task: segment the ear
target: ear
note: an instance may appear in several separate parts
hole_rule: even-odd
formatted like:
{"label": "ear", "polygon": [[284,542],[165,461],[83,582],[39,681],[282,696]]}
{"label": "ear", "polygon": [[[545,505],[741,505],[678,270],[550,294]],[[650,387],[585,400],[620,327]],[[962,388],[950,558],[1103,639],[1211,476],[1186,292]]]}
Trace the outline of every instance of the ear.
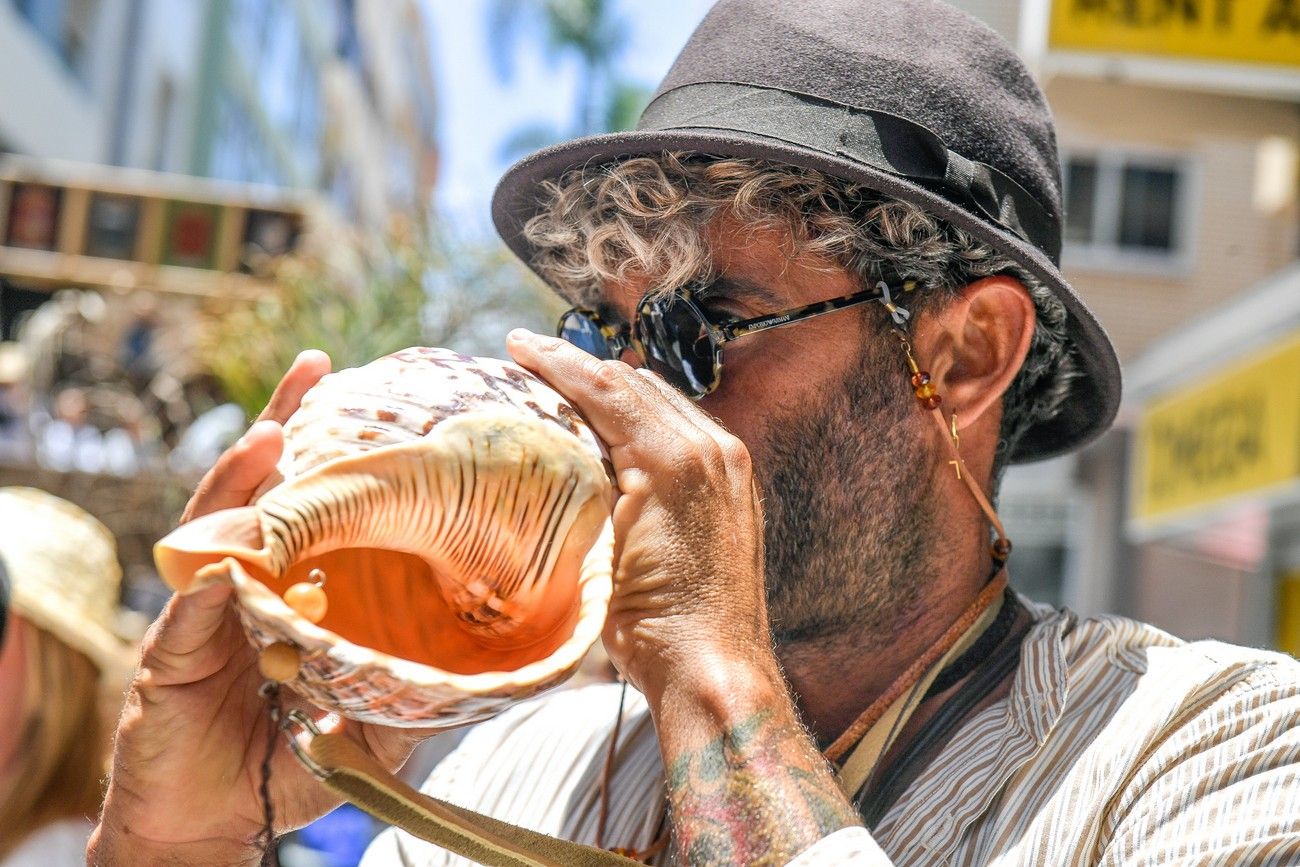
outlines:
{"label": "ear", "polygon": [[945,414],[956,411],[960,429],[981,419],[994,405],[1000,409],[1000,399],[1021,368],[1031,342],[1036,321],[1036,312],[1028,292],[1017,279],[1007,276],[994,276],[971,283],[960,291],[960,296],[933,317],[933,332],[917,347],[929,357],[922,360],[923,368],[928,361],[936,389],[942,398]]}

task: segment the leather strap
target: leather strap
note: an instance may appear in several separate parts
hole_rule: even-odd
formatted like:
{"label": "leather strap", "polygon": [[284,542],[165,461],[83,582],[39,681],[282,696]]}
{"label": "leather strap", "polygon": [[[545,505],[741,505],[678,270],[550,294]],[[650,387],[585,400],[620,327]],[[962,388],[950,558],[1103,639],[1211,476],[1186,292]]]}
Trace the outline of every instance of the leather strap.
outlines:
{"label": "leather strap", "polygon": [[996,617],[986,630],[964,654],[948,664],[931,684],[924,699],[928,699],[947,691],[974,671],[980,669],[994,653],[997,648],[1003,645],[1023,608],[1019,603],[1014,592],[1008,587],[1003,594],[1003,601]]}
{"label": "leather strap", "polygon": [[899,696],[860,740],[843,764],[840,774],[840,786],[850,801],[871,776],[880,760],[893,744],[911,716],[926,696],[931,685],[948,664],[959,657],[980,638],[997,617],[1005,597],[1000,592],[996,601],[987,607],[946,652],[918,679],[913,687]]}
{"label": "leather strap", "polygon": [[[922,771],[931,751],[947,740],[953,732],[967,717],[974,707],[1011,674],[1019,663],[1021,643],[1029,628],[1025,626],[1008,641],[1004,635],[1002,647],[995,651],[936,713],[895,761],[881,769],[882,784],[875,791],[860,790],[853,802],[868,829],[873,830],[891,807]],[[1013,595],[1009,594],[1003,608],[1014,617],[1023,609]]]}
{"label": "leather strap", "polygon": [[940,438],[945,444],[952,457],[952,462],[956,463],[960,470],[958,474],[999,537],[1003,539],[1008,538],[1005,529],[996,511],[968,469],[949,431],[949,425],[940,409],[936,407],[929,412],[940,431]]}
{"label": "leather strap", "polygon": [[823,750],[823,755],[830,761],[839,763],[861,739],[880,719],[900,696],[908,692],[940,659],[952,645],[958,641],[989,606],[995,603],[1006,586],[1006,573],[1000,569],[963,613],[933,645],[894,680],[884,692],[845,729],[838,738]]}
{"label": "leather strap", "polygon": [[422,794],[394,776],[348,738],[340,734],[324,733],[312,736],[304,757],[295,739],[290,739],[300,760],[329,789],[376,818],[463,857],[490,867],[625,867],[639,863],[618,854],[539,833]]}

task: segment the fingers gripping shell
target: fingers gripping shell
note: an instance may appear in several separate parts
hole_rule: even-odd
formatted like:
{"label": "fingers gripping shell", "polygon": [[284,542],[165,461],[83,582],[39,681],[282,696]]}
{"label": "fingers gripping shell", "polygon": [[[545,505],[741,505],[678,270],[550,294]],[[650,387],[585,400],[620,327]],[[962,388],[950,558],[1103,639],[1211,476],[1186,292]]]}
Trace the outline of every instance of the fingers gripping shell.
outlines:
{"label": "fingers gripping shell", "polygon": [[[600,635],[611,591],[612,532],[609,517],[611,488],[600,447],[578,415],[555,393],[521,369],[497,361],[420,348],[322,379],[286,426],[286,457],[279,468],[283,478],[247,508],[221,511],[178,528],[155,548],[160,570],[172,586],[184,591],[197,573],[234,583],[243,624],[257,647],[288,643],[300,650],[301,665],[291,685],[318,705],[360,720],[390,725],[455,725],[482,719],[567,678]],[[285,590],[312,575],[327,575],[328,610],[319,624],[313,624],[282,601]]]}

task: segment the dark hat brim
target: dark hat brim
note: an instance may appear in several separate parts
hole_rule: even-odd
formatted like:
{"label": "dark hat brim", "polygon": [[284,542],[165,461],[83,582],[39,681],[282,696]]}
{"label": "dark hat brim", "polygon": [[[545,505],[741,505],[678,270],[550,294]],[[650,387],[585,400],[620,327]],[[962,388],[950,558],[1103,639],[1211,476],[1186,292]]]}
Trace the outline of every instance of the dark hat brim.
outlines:
{"label": "dark hat brim", "polygon": [[722,157],[758,159],[817,170],[916,205],[962,229],[1005,254],[1058,296],[1069,313],[1067,330],[1081,372],[1056,416],[1031,428],[1019,442],[1010,459],[1017,464],[1050,458],[1076,449],[1095,439],[1110,426],[1118,410],[1121,394],[1120,364],[1107,334],[1044,252],[1009,232],[997,228],[933,192],[909,180],[865,164],[754,133],[703,128],[684,130],[645,130],[606,134],[576,139],[545,148],[517,162],[503,176],[493,197],[492,214],[495,226],[508,247],[531,268],[534,251],[523,235],[523,225],[539,211],[538,185],[581,166],[670,151],[683,151]]}

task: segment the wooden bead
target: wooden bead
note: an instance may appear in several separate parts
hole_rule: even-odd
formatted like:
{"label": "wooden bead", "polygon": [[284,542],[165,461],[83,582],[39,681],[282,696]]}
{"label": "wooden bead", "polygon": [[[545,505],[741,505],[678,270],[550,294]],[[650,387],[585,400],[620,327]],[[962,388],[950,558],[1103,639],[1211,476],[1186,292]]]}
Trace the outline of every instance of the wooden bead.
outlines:
{"label": "wooden bead", "polygon": [[1012,548],[1012,544],[1009,539],[999,538],[992,543],[992,554],[994,558],[1000,561],[1005,561],[1011,552]]}
{"label": "wooden bead", "polygon": [[297,676],[301,663],[301,656],[297,648],[290,644],[283,642],[276,642],[261,650],[258,662],[259,671],[266,679],[277,682],[288,682]]}
{"label": "wooden bead", "polygon": [[328,608],[328,600],[324,589],[314,584],[303,582],[298,582],[288,588],[285,592],[283,598],[287,605],[300,615],[312,623],[319,623],[324,617]]}
{"label": "wooden bead", "polygon": [[928,410],[937,409],[941,404],[941,397],[935,393],[924,399],[921,402],[924,407]]}

